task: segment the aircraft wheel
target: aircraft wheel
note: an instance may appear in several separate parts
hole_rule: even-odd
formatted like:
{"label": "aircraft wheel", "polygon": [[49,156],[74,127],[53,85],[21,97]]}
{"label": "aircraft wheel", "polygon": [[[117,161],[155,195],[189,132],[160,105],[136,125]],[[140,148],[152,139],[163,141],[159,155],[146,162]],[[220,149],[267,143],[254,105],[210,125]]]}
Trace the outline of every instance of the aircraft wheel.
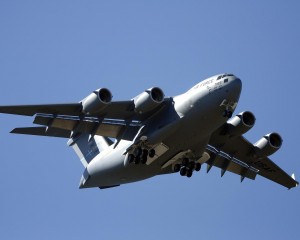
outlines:
{"label": "aircraft wheel", "polygon": [[146,164],[147,160],[147,155],[143,155],[141,158],[141,162],[142,164]]}
{"label": "aircraft wheel", "polygon": [[142,155],[142,151],[141,147],[137,147],[134,152],[134,153],[136,157],[140,157]]}
{"label": "aircraft wheel", "polygon": [[230,118],[232,117],[233,113],[232,111],[227,111],[227,117]]}
{"label": "aircraft wheel", "polygon": [[155,150],[154,149],[150,149],[149,152],[149,157],[152,158],[155,156]]}
{"label": "aircraft wheel", "polygon": [[182,166],[186,167],[186,165],[187,167],[189,163],[189,159],[188,158],[184,158],[182,161]]}
{"label": "aircraft wheel", "polygon": [[195,171],[198,171],[196,172],[200,171],[201,167],[201,165],[198,161],[195,165]]}
{"label": "aircraft wheel", "polygon": [[146,156],[147,157],[149,153],[150,152],[146,149],[143,149],[142,152],[142,156]]}
{"label": "aircraft wheel", "polygon": [[139,157],[135,157],[134,163],[137,164],[139,164],[141,160]]}
{"label": "aircraft wheel", "polygon": [[185,176],[187,172],[187,171],[186,167],[182,167],[180,170],[180,174],[181,176]]}
{"label": "aircraft wheel", "polygon": [[129,154],[128,157],[128,161],[129,163],[133,163],[135,159],[133,158],[135,158],[133,154]]}
{"label": "aircraft wheel", "polygon": [[225,109],[222,115],[223,117],[227,117],[228,113],[227,109],[226,111]]}
{"label": "aircraft wheel", "polygon": [[193,170],[195,166],[195,162],[193,161],[192,161],[188,163],[188,168],[192,170]]}
{"label": "aircraft wheel", "polygon": [[178,164],[175,164],[173,170],[175,172],[179,172],[180,171],[180,167],[182,167]]}
{"label": "aircraft wheel", "polygon": [[189,178],[192,177],[193,171],[189,169],[187,172],[186,176]]}

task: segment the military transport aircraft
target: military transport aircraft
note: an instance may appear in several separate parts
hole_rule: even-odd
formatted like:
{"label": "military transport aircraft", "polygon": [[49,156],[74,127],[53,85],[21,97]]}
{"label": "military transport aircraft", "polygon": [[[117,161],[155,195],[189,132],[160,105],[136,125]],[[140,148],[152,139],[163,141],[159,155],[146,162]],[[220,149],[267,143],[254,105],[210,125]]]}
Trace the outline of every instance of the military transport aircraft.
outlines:
{"label": "military transport aircraft", "polygon": [[112,93],[106,88],[98,89],[78,103],[37,105],[0,106],[1,113],[35,116],[34,123],[42,126],[36,127],[15,128],[11,133],[68,138],[68,145],[72,147],[80,159],[85,169],[80,181],[80,188],[98,187],[102,189],[142,180],[158,175],[179,172],[181,176],[191,177],[194,172],[198,172],[203,164],[207,164],[207,172],[214,166],[221,169],[221,177],[227,171],[240,175],[242,181],[246,178],[255,179],[257,174],[269,179],[290,189],[299,185],[294,176],[290,176],[273,162],[268,157],[279,149],[282,144],[282,138],[277,132],[269,133],[253,144],[246,140],[242,135],[251,129],[255,123],[255,116],[249,111],[242,112],[232,117],[240,96],[242,85],[241,80],[232,74],[221,74],[209,78],[199,83],[183,94],[173,97],[165,97],[163,91],[157,87],[150,88],[132,99],[127,101],[112,101]]}

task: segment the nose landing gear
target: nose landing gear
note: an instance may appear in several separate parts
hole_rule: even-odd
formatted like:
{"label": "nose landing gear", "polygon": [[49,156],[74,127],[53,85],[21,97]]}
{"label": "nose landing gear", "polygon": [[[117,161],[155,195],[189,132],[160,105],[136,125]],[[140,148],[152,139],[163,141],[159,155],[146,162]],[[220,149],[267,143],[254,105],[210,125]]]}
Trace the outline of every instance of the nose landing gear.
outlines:
{"label": "nose landing gear", "polygon": [[223,117],[231,118],[234,110],[236,108],[237,104],[236,102],[230,102],[226,99],[224,99],[220,105],[220,107],[224,108],[223,115],[222,113]]}
{"label": "nose landing gear", "polygon": [[233,114],[233,112],[229,110],[225,109],[223,113],[223,117],[231,118]]}

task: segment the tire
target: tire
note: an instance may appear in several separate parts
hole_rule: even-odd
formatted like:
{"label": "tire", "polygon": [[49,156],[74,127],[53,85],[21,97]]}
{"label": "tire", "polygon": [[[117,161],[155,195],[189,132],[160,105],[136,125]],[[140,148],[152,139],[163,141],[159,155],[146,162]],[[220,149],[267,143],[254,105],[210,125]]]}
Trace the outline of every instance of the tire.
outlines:
{"label": "tire", "polygon": [[196,172],[200,171],[201,167],[201,165],[198,161],[195,165],[195,171],[198,171]]}
{"label": "tire", "polygon": [[135,159],[133,158],[135,158],[133,154],[129,154],[128,157],[128,161],[129,163],[133,163]]}
{"label": "tire", "polygon": [[149,157],[152,158],[155,156],[155,150],[154,149],[150,149],[149,152]]}
{"label": "tire", "polygon": [[186,175],[188,178],[192,177],[193,171],[192,170],[188,170]]}
{"label": "tire", "polygon": [[179,172],[180,171],[180,167],[182,167],[178,164],[175,164],[173,168],[174,173],[175,172]]}
{"label": "tire", "polygon": [[180,170],[180,174],[181,176],[185,176],[187,172],[187,171],[186,167],[182,167]]}
{"label": "tire", "polygon": [[182,161],[182,166],[187,167],[189,163],[189,159],[188,158],[184,158]]}

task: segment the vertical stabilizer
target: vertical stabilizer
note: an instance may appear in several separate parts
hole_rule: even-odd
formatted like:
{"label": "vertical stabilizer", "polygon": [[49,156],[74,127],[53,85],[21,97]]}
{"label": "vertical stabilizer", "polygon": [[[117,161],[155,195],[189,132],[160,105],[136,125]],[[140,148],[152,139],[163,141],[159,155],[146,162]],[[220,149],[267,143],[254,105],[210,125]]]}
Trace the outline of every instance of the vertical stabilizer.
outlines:
{"label": "vertical stabilizer", "polygon": [[68,141],[68,145],[72,147],[77,155],[84,166],[85,167],[87,166],[90,161],[102,151],[107,148],[113,143],[110,139],[100,136],[96,135],[92,137],[88,134],[86,133],[82,133],[82,134],[76,137],[72,138]]}

